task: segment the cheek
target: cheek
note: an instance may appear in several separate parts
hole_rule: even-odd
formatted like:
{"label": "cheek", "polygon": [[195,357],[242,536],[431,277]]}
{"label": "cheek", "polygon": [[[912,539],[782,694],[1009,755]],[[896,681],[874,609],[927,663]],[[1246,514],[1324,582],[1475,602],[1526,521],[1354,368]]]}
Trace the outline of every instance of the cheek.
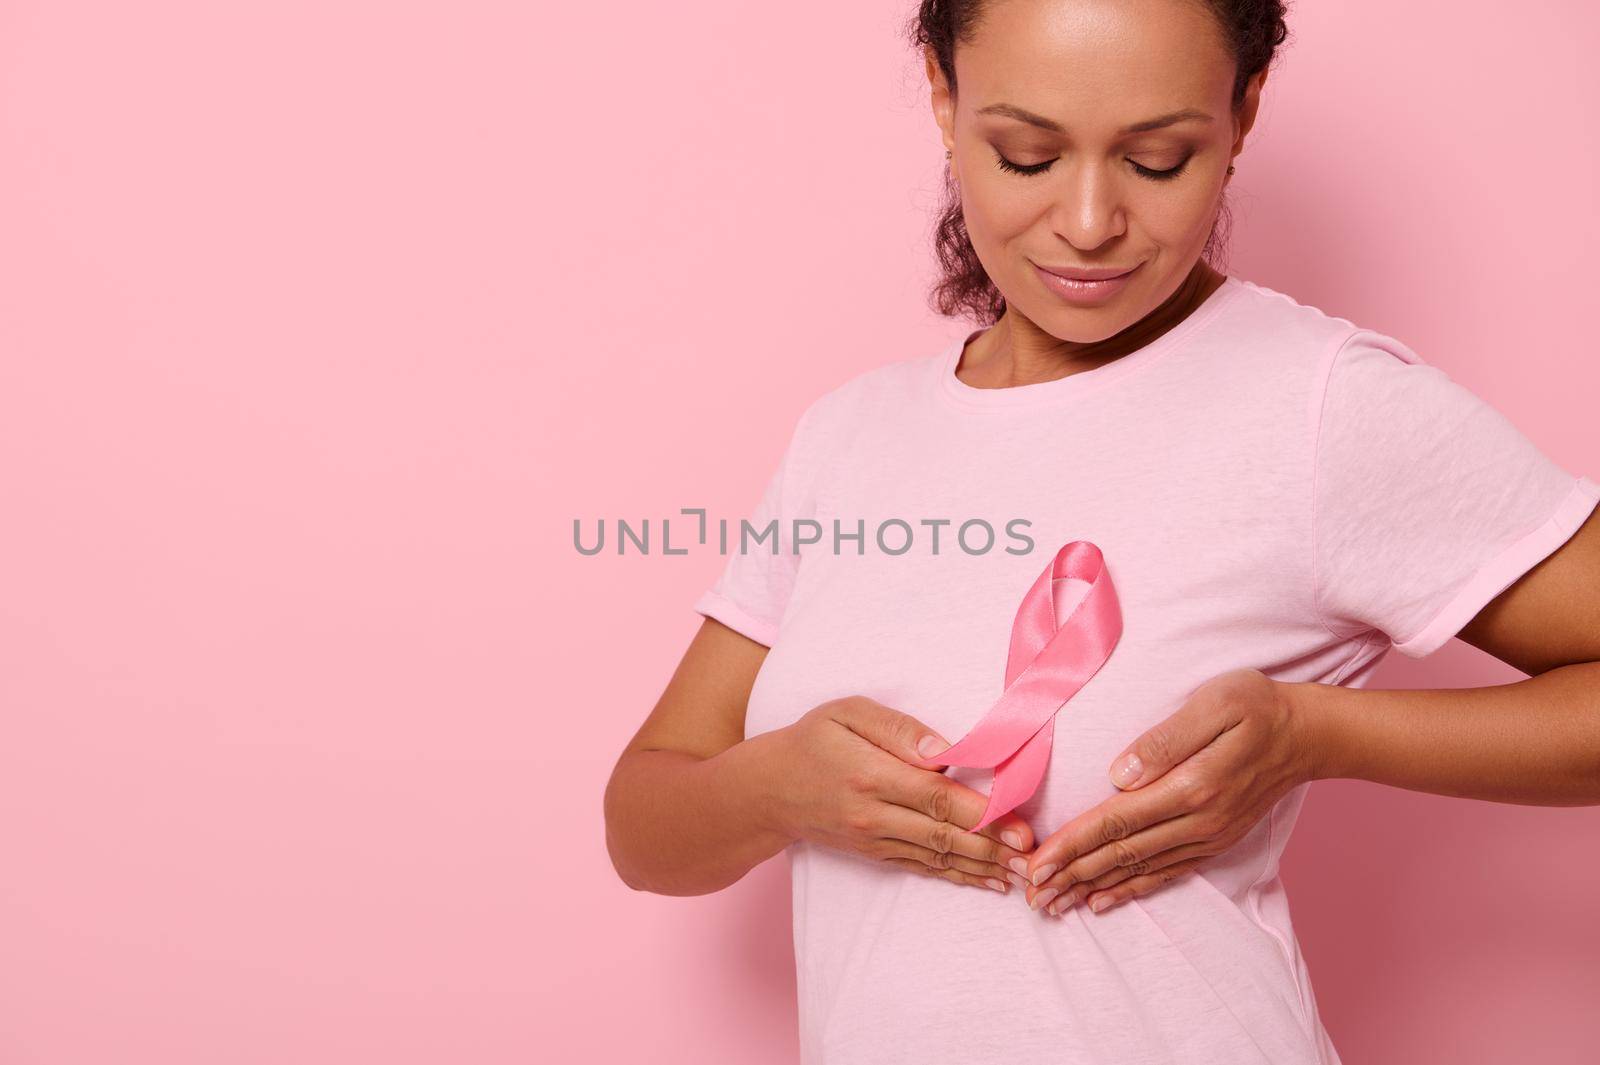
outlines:
{"label": "cheek", "polygon": [[1128,205],[1130,223],[1153,243],[1170,247],[1186,247],[1207,237],[1215,219],[1216,203],[1213,190],[1196,179],[1185,188],[1158,190],[1141,195]]}
{"label": "cheek", "polygon": [[1037,222],[1047,207],[1039,193],[1017,188],[1018,179],[1004,173],[980,171],[977,175],[963,175],[961,194],[963,214],[969,234],[976,248],[981,248],[1002,242],[1027,230]]}

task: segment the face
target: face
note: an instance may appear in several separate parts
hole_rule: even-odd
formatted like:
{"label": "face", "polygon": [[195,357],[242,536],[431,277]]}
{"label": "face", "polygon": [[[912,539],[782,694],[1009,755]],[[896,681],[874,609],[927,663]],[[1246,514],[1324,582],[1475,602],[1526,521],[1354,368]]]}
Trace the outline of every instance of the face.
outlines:
{"label": "face", "polygon": [[[956,96],[953,100],[935,60],[928,58],[934,108],[959,186],[966,227],[978,258],[1007,301],[1008,310],[1062,341],[1093,342],[1115,334],[1148,314],[1176,291],[1198,261],[1215,219],[1229,166],[1253,120],[1264,74],[1252,80],[1240,114],[1230,108],[1235,68],[1213,16],[1200,0],[995,0],[980,18],[974,41],[956,45]],[[1073,286],[1051,282],[1039,268],[1130,271],[1109,285]],[[1148,129],[1131,129],[1177,113],[1187,114]]]}

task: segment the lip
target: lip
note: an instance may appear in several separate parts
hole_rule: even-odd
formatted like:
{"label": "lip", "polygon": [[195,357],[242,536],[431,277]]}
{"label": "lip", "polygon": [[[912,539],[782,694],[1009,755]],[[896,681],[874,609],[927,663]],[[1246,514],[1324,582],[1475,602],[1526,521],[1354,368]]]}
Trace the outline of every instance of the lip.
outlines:
{"label": "lip", "polygon": [[1137,266],[1125,268],[1116,267],[1089,269],[1066,267],[1048,267],[1035,263],[1040,270],[1069,280],[1086,281],[1097,281],[1115,278],[1131,273]]}
{"label": "lip", "polygon": [[1102,303],[1123,289],[1142,264],[1127,269],[1113,268],[1087,269],[1065,268],[1045,268],[1033,262],[1037,274],[1046,288],[1068,303],[1087,306]]}

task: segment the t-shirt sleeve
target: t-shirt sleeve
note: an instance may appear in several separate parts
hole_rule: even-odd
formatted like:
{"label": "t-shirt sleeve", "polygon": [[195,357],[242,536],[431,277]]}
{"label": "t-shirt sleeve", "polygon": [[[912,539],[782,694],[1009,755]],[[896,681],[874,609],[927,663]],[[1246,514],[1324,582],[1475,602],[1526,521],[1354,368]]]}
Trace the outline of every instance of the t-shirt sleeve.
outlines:
{"label": "t-shirt sleeve", "polygon": [[1328,630],[1341,638],[1378,630],[1403,654],[1420,659],[1444,645],[1492,599],[1568,540],[1600,501],[1600,484],[1567,471],[1544,454],[1502,413],[1395,339],[1364,328],[1351,334],[1332,357],[1319,407],[1314,406],[1314,469],[1312,479],[1312,577],[1315,607]]}
{"label": "t-shirt sleeve", "polygon": [[694,601],[693,611],[716,620],[768,648],[774,644],[802,559],[793,541],[795,519],[809,517],[805,486],[809,481],[808,428],[818,404],[814,404],[800,416],[786,448],[753,510],[742,521],[750,525],[747,533],[739,520],[728,520],[726,538],[727,560],[719,577]]}

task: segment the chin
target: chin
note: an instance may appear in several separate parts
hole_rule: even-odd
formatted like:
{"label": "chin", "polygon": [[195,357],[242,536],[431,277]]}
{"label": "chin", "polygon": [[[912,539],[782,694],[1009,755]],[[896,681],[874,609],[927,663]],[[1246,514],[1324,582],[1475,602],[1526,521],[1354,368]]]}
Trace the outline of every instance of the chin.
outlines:
{"label": "chin", "polygon": [[1127,318],[1112,307],[1097,307],[1064,312],[1057,311],[1046,317],[1031,319],[1045,332],[1061,341],[1076,344],[1092,344],[1108,340],[1131,325],[1139,316]]}

